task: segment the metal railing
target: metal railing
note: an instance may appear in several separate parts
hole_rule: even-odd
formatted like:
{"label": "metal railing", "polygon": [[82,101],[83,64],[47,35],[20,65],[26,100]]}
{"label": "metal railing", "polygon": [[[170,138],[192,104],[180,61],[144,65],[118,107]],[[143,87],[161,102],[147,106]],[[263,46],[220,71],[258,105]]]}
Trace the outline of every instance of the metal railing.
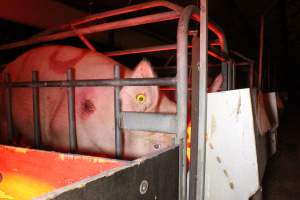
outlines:
{"label": "metal railing", "polygon": [[[179,19],[177,34],[177,74],[176,78],[164,78],[122,79],[120,76],[120,70],[118,64],[115,68],[114,79],[75,80],[71,68],[66,73],[67,80],[49,81],[38,80],[38,72],[32,72],[32,82],[11,82],[9,73],[4,75],[5,81],[2,85],[5,89],[6,103],[6,115],[8,123],[8,131],[10,141],[14,137],[12,109],[12,98],[11,94],[13,88],[32,88],[33,92],[33,114],[35,142],[35,147],[41,147],[41,142],[39,116],[39,88],[48,87],[68,87],[69,139],[70,152],[76,152],[77,148],[75,116],[74,87],[93,87],[97,86],[114,87],[115,132],[116,156],[120,158],[122,154],[121,128],[136,130],[143,130],[163,132],[167,134],[176,134],[176,138],[175,142],[179,145],[179,193],[178,195],[180,200],[186,200],[186,140],[187,118],[187,95],[188,91],[187,84],[188,56],[188,30],[190,19],[200,22],[199,10],[196,6],[181,7],[166,1],[156,1],[147,3],[140,4],[110,11],[91,16],[70,24],[56,28],[24,41],[14,43],[0,46],[0,50],[4,50],[43,42],[57,40],[75,36],[116,29],[169,20]],[[151,86],[149,85],[168,86],[176,86],[177,96],[177,114],[171,114],[145,113],[131,112],[122,112],[120,106],[120,101],[119,92],[121,86]],[[128,19],[85,27],[77,28],[75,33],[74,30],[66,30],[88,22],[122,14],[146,9],[156,7],[166,7],[173,11]],[[204,23],[218,38],[218,43],[221,49],[211,48],[209,49],[225,63],[228,57],[228,50],[225,36],[221,28],[212,22]],[[201,75],[199,79],[200,84],[198,88],[200,92],[199,97],[206,99],[206,80],[207,60],[206,58],[199,69]],[[200,113],[198,117],[206,117],[206,100],[199,107]],[[205,174],[198,171],[191,175],[196,177],[200,182]],[[201,55],[207,54],[207,48],[201,43],[200,47],[203,51]],[[151,126],[147,126],[148,122],[158,122],[155,127]],[[200,37],[204,34],[207,29],[200,28]],[[143,123],[136,123],[136,120],[143,121]],[[207,122],[204,118],[203,121],[200,125]],[[201,13],[207,13],[206,9]],[[206,160],[202,160],[204,165]]]}

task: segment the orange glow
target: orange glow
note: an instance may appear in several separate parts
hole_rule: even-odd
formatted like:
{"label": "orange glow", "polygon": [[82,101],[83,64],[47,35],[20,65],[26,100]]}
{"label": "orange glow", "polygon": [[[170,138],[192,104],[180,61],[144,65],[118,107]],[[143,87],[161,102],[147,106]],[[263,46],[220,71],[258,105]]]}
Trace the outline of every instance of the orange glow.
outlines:
{"label": "orange glow", "polygon": [[0,145],[0,172],[2,179],[0,182],[0,199],[31,199],[53,190],[70,184],[113,168],[125,165],[125,162],[110,159],[76,155],[58,153],[21,148],[12,147]]}
{"label": "orange glow", "polygon": [[20,199],[24,200],[31,199],[35,197],[39,196],[54,189],[54,186],[53,186],[42,181],[36,179],[32,177],[22,175],[13,173],[5,173],[3,176],[3,180],[0,185],[0,199]]}
{"label": "orange glow", "polygon": [[187,132],[187,158],[188,166],[190,162],[191,150],[191,122],[188,123]]}

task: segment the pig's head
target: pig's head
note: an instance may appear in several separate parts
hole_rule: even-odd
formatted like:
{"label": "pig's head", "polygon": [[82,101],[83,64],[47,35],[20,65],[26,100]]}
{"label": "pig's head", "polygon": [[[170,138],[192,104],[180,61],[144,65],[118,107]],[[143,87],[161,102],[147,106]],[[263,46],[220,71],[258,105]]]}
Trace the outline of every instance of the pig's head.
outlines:
{"label": "pig's head", "polygon": [[[152,112],[175,113],[176,111],[176,104],[168,99],[165,95],[161,93],[158,86],[126,86],[122,88],[120,93],[123,111],[146,112]],[[124,130],[124,153],[126,157],[130,157],[132,158],[141,156],[149,153],[155,151],[168,147],[174,144],[174,140],[175,136],[170,134],[157,133],[151,132],[134,131],[130,130]],[[142,60],[133,71],[128,78],[152,78],[157,77],[153,71],[150,63],[146,60]]]}

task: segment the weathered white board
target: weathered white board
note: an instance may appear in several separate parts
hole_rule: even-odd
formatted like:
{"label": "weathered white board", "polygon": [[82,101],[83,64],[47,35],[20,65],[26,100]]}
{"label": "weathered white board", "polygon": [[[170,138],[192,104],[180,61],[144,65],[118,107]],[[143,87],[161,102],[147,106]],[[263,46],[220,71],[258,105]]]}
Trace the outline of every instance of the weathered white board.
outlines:
{"label": "weathered white board", "polygon": [[[247,200],[260,189],[260,175],[259,170],[261,163],[265,167],[264,160],[267,159],[263,149],[265,137],[260,135],[257,130],[254,109],[252,99],[256,97],[251,95],[250,89],[242,89],[240,90],[227,91],[208,94],[207,127],[207,139],[206,170],[205,199],[214,200]],[[258,155],[262,155],[262,161],[258,161]],[[257,142],[261,146],[258,149]]]}

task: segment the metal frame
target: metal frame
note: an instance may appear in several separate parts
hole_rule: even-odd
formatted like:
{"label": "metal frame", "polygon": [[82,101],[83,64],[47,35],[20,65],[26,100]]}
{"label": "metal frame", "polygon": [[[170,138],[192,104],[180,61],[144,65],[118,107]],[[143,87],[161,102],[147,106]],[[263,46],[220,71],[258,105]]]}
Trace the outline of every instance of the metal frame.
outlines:
{"label": "metal frame", "polygon": [[242,62],[235,62],[237,61],[233,60],[234,67],[232,72],[233,80],[233,85],[234,85],[233,89],[235,89],[235,81],[236,73],[235,75],[236,67],[239,66],[247,66],[249,67],[248,76],[249,84],[249,88],[253,88],[254,86],[254,71],[255,61],[236,51],[230,50],[230,54],[235,56],[242,60]]}
{"label": "metal frame", "polygon": [[[106,86],[115,88],[115,94],[116,154],[119,158],[122,153],[121,150],[120,134],[121,134],[120,128],[125,127],[128,129],[143,130],[148,130],[152,127],[145,127],[145,123],[140,123],[136,126],[135,120],[149,121],[155,121],[159,120],[161,124],[157,124],[155,131],[164,132],[168,134],[176,134],[176,142],[179,146],[179,186],[178,195],[180,200],[186,200],[186,140],[187,116],[187,95],[188,91],[187,84],[188,54],[188,26],[191,19],[200,22],[199,9],[194,6],[190,6],[183,8],[166,1],[153,1],[110,11],[91,16],[70,24],[59,27],[53,30],[48,31],[27,40],[10,44],[0,46],[0,50],[4,50],[38,43],[43,42],[50,41],[104,31],[170,20],[179,19],[177,34],[177,78],[171,78],[126,79],[120,79],[119,68],[115,65],[115,79],[89,80],[74,80],[71,68],[67,73],[67,80],[51,81],[39,81],[33,71],[33,82],[10,82],[9,75],[6,74],[5,83],[0,85],[6,87],[7,105],[8,133],[12,137],[13,131],[11,93],[12,88],[28,87],[33,88],[34,93],[33,110],[37,113],[34,113],[34,126],[35,134],[38,138],[39,133],[38,108],[38,88],[43,87],[68,87],[69,126],[70,152],[76,152],[76,130],[74,108],[74,87]],[[199,84],[198,86],[200,99],[198,120],[200,131],[194,134],[199,134],[199,140],[202,146],[191,150],[198,154],[198,167],[196,172],[191,174],[202,184],[200,195],[205,191],[203,186],[205,174],[203,170],[205,165],[205,152],[202,151],[200,156],[199,150],[203,150],[203,145],[205,145],[206,115],[206,103],[207,55],[208,51],[207,42],[207,30],[210,29],[218,38],[218,45],[220,45],[220,50],[210,47],[211,55],[219,57],[223,62],[222,67],[222,71],[228,70],[224,64],[228,57],[228,50],[225,36],[221,28],[214,23],[207,20],[207,9],[204,3],[201,7],[201,26],[200,31],[201,43],[200,47],[201,57],[199,70],[200,74]],[[142,85],[176,86],[177,90],[177,113],[168,115],[152,113],[143,113],[121,112],[120,107],[118,94],[121,86],[142,86]],[[152,8],[154,7],[163,7],[171,9],[172,11],[117,21],[86,27],[77,28],[74,32],[76,26],[89,22],[135,11]],[[36,139],[36,146],[40,145],[40,139]],[[71,27],[72,30],[63,31]],[[58,30],[63,32],[56,33]],[[173,128],[177,126],[177,130]]]}

